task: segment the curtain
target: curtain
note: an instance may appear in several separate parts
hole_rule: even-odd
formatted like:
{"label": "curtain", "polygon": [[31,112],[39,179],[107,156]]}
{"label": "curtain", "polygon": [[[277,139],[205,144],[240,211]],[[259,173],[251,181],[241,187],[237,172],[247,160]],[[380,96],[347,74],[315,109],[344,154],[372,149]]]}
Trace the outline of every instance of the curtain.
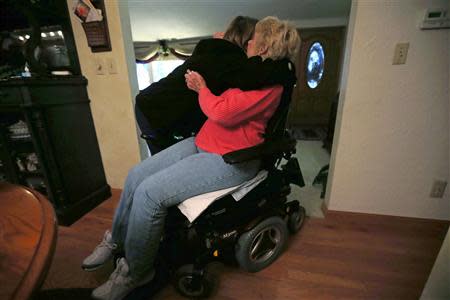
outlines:
{"label": "curtain", "polygon": [[186,39],[172,40],[162,40],[151,42],[133,42],[134,46],[136,61],[136,63],[142,63],[144,64],[149,63],[157,59],[160,59],[169,56],[173,56],[179,59],[185,60],[191,56],[196,45],[201,39],[210,38],[210,35],[205,37],[199,37]]}
{"label": "curtain", "polygon": [[148,42],[134,42],[134,47],[136,62],[139,63],[149,63],[159,57],[159,50],[160,46],[159,43],[155,42],[154,43]]}

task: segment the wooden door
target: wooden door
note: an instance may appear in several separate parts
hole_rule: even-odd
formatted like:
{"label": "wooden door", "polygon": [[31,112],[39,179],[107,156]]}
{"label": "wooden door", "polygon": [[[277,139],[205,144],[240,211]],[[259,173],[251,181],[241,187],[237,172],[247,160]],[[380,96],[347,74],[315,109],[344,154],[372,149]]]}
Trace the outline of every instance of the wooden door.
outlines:
{"label": "wooden door", "polygon": [[299,33],[302,40],[298,58],[296,62],[297,74],[298,81],[293,93],[291,108],[289,115],[289,125],[294,126],[327,126],[329,119],[332,101],[338,90],[341,64],[341,53],[343,46],[343,40],[345,27],[329,27],[325,28],[299,29]]}

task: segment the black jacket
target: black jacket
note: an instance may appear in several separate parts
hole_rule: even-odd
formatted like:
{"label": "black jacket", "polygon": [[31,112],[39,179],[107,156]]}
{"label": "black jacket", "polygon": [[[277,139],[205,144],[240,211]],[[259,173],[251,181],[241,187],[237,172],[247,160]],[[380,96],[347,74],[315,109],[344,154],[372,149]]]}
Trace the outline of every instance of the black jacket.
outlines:
{"label": "black jacket", "polygon": [[208,87],[214,94],[219,95],[229,88],[235,87],[245,90],[252,90],[276,84],[293,84],[296,80],[295,73],[289,65],[289,60],[274,61],[269,59],[264,61],[259,57],[248,58],[242,49],[229,41],[221,39],[205,39],[198,43],[192,55],[181,65],[175,69],[166,77],[144,89],[136,96],[136,104],[146,117],[151,127],[157,129],[167,129],[176,130],[181,128],[185,131],[197,132],[206,119],[198,104],[198,94],[187,88],[184,75],[188,69],[199,72],[204,78]]}

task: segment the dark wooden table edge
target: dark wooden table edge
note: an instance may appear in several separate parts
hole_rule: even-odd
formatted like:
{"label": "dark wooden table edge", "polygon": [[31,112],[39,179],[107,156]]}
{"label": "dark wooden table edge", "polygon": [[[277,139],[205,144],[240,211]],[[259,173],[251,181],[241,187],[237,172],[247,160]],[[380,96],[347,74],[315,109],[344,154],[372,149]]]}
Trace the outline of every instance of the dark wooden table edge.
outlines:
{"label": "dark wooden table edge", "polygon": [[16,300],[30,299],[32,297],[33,293],[37,291],[43,283],[48,271],[56,248],[57,232],[57,221],[55,212],[52,205],[50,203],[45,197],[38,192],[25,187],[22,187],[33,194],[40,203],[43,227],[40,236],[39,241],[30,264],[27,270],[22,278],[11,299]]}

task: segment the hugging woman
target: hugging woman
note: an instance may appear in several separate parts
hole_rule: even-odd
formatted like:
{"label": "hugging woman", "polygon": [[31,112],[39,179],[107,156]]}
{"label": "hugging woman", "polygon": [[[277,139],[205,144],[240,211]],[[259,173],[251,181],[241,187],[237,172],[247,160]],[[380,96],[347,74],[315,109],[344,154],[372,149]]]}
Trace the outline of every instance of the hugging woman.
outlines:
{"label": "hugging woman", "polygon": [[237,87],[243,90],[252,90],[276,84],[281,84],[294,81],[295,78],[287,67],[287,60],[274,60],[268,59],[263,61],[259,56],[248,58],[245,52],[248,42],[252,38],[257,20],[249,17],[238,16],[234,18],[224,33],[222,38],[213,38],[201,40],[195,48],[192,55],[181,65],[174,70],[166,77],[152,84],[137,95],[135,109],[137,121],[143,136],[146,140],[152,155],[175,143],[174,135],[188,137],[197,133],[207,118],[198,105],[197,94],[186,87],[184,75],[188,69],[197,71],[204,77],[209,88],[215,95],[219,95],[229,88]]}
{"label": "hugging woman", "polygon": [[[94,290],[92,296],[97,299],[123,299],[131,290],[152,280],[155,273],[153,264],[159,245],[168,208],[179,204],[188,198],[201,194],[238,185],[254,177],[259,170],[261,161],[256,160],[230,165],[224,162],[221,155],[230,152],[257,145],[264,141],[263,134],[268,121],[275,111],[280,101],[283,89],[282,85],[275,85],[256,90],[246,91],[236,88],[228,89],[217,97],[199,72],[185,73],[185,85],[198,96],[198,102],[204,114],[208,117],[197,136],[186,139],[158,153],[142,162],[130,170],[114,218],[111,233],[106,232],[103,240],[94,251],[83,263],[84,268],[90,270],[97,268],[113,257],[113,252],[119,249],[124,250],[125,256],[119,259],[115,270],[106,283]],[[248,41],[247,55],[264,61],[294,58],[300,42],[296,29],[287,23],[272,17],[267,17],[256,24],[254,36]],[[294,70],[291,63],[286,60],[286,69]]]}

